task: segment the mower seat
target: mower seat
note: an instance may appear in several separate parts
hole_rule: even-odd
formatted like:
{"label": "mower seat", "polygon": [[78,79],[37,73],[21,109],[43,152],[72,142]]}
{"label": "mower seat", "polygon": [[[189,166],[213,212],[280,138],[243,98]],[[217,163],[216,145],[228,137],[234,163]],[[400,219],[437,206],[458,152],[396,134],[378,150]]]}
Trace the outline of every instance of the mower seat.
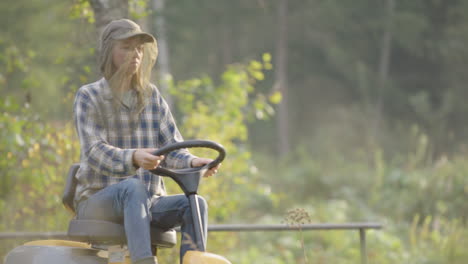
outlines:
{"label": "mower seat", "polygon": [[[99,220],[88,220],[74,219],[69,222],[68,235],[73,240],[92,244],[103,245],[121,245],[126,244],[126,237],[124,227],[121,223]],[[162,229],[157,227],[151,226],[151,242],[154,247],[161,248],[168,248],[173,247],[176,243],[176,231],[172,229]],[[77,181],[75,175],[79,168],[79,164],[74,164],[70,167],[67,179],[64,194],[62,198],[62,201],[65,207],[75,213],[74,202],[74,198]]]}

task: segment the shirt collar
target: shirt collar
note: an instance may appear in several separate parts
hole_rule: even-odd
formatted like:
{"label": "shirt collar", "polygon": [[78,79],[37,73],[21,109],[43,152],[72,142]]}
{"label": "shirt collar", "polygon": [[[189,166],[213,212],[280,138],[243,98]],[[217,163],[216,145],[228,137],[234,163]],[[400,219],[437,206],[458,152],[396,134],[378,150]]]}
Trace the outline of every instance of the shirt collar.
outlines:
{"label": "shirt collar", "polygon": [[111,90],[107,80],[105,78],[101,78],[103,79],[99,80],[99,87],[101,88],[102,96],[104,99],[108,100],[112,100],[113,98],[113,94]]}

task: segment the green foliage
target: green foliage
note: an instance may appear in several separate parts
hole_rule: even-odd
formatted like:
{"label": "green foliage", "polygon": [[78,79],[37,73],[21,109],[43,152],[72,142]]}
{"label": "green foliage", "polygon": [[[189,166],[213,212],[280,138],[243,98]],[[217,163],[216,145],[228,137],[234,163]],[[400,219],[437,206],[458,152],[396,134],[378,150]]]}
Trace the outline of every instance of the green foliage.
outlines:
{"label": "green foliage", "polygon": [[[227,150],[227,158],[223,163],[219,174],[203,181],[200,192],[207,200],[210,207],[210,223],[225,223],[245,221],[246,210],[253,199],[270,200],[269,193],[259,193],[258,191],[261,187],[256,175],[251,173],[254,169],[249,148],[247,144],[248,134],[247,124],[258,116],[257,112],[273,107],[267,102],[256,99],[263,95],[256,92],[255,85],[264,66],[258,62],[252,62],[248,65],[230,65],[222,75],[220,83],[216,85],[210,78],[206,76],[176,83],[171,82],[169,91],[174,101],[174,111],[178,117],[179,128],[186,139],[208,139],[221,143]],[[210,235],[210,251],[220,254],[235,250],[237,242],[237,235],[229,234]],[[163,253],[160,258],[161,263],[171,263],[178,254],[178,249],[174,249],[171,254]],[[194,149],[192,152],[197,155],[210,157],[213,152]],[[170,181],[167,186],[171,193],[177,193],[181,192]],[[264,117],[273,113],[265,113]]]}
{"label": "green foliage", "polygon": [[71,115],[71,108],[64,99],[69,93],[73,93],[79,85],[88,82],[94,71],[88,65],[94,61],[95,36],[83,33],[92,29],[93,25],[83,19],[70,19],[69,15],[79,9],[86,13],[86,1],[75,1],[73,4],[58,0],[46,1],[33,1],[19,0],[0,3],[0,21],[5,27],[0,28],[0,96],[4,98],[8,96],[13,97],[19,104],[28,103],[32,110],[46,119],[57,119],[68,120]]}
{"label": "green foliage", "polygon": [[70,18],[75,19],[79,19],[83,18],[87,20],[90,24],[95,22],[93,11],[90,5],[89,0],[74,0],[70,10]]}
{"label": "green foliage", "polygon": [[[1,230],[46,230],[59,227],[66,227],[61,223],[66,217],[60,202],[67,168],[61,164],[71,164],[72,160],[76,160],[77,150],[75,141],[71,134],[74,130],[67,124],[60,133],[54,128],[41,124],[37,121],[30,118],[20,118],[16,116],[2,116],[2,135],[4,139],[11,139],[10,144],[2,144],[1,155],[7,158],[2,160],[0,166],[3,180],[0,186],[1,190],[2,208],[5,217],[0,224]],[[48,213],[55,217],[47,217]]]}
{"label": "green foliage", "polygon": [[[257,213],[263,216],[262,221],[276,214],[274,222],[280,222],[279,218],[286,215],[288,222],[337,223],[347,222],[376,221],[384,223],[384,230],[368,231],[368,257],[370,263],[465,263],[468,243],[466,238],[468,213],[466,201],[468,194],[468,181],[466,167],[466,154],[451,158],[445,157],[434,163],[428,163],[427,137],[415,130],[413,138],[415,142],[408,152],[391,155],[377,148],[370,154],[359,149],[351,152],[313,147],[303,149],[281,161],[256,158],[259,168],[261,180],[269,182],[273,193],[280,197],[280,202],[272,212],[270,208]],[[269,240],[281,241],[283,234],[277,234],[261,238],[252,235],[247,241],[253,240],[266,242],[267,253],[255,255],[254,250],[249,249],[240,256],[246,254],[267,260],[275,258],[276,263],[304,263],[300,249],[307,248],[307,258],[310,263],[359,263],[359,243],[357,231],[304,232],[304,245],[300,246],[301,236],[287,244],[273,243]],[[293,207],[299,207],[303,210],[289,211]],[[288,256],[280,254],[284,251],[290,252]]]}
{"label": "green foliage", "polygon": [[[2,181],[0,181],[0,210],[2,214],[0,221],[0,228],[1,232],[24,231],[40,231],[65,230],[70,217],[61,203],[61,195],[65,184],[64,180],[68,170],[68,166],[78,160],[79,148],[72,123],[60,124],[45,123],[42,119],[28,108],[19,104],[11,97],[0,99],[0,157],[0,169]],[[3,241],[0,245],[0,255],[2,255],[13,246],[12,241],[8,242]]]}
{"label": "green foliage", "polygon": [[129,3],[129,14],[132,19],[139,19],[143,18],[147,16],[151,13],[150,8],[148,8],[148,5],[152,5],[150,0],[130,0]]}

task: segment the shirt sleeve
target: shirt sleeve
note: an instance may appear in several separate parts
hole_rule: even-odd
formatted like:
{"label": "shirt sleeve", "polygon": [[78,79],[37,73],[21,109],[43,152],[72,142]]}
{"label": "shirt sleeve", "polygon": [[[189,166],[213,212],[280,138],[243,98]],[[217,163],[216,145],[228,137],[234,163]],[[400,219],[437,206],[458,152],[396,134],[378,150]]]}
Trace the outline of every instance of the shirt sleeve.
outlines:
{"label": "shirt sleeve", "polygon": [[[183,141],[183,138],[180,133],[176,125],[173,117],[169,107],[166,101],[158,93],[157,100],[159,104],[160,108],[159,114],[160,126],[160,131],[158,139],[161,147],[169,144]],[[171,168],[178,169],[191,167],[191,161],[197,157],[193,155],[186,149],[182,149],[171,152],[166,156],[163,165]]]}
{"label": "shirt sleeve", "polygon": [[107,176],[113,176],[120,177],[132,175],[136,174],[136,169],[133,165],[133,154],[136,149],[121,149],[108,144],[106,137],[105,123],[103,121],[103,117],[99,116],[99,112],[90,95],[81,88],[76,95],[74,105],[74,119],[81,146],[81,153],[82,161],[86,162],[96,173]]}

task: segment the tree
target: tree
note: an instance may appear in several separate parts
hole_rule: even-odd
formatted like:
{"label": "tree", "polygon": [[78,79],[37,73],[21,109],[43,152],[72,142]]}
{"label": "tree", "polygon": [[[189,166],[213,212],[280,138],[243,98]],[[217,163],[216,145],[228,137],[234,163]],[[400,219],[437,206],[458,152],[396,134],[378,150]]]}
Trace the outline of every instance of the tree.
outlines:
{"label": "tree", "polygon": [[153,13],[152,20],[153,30],[157,39],[158,45],[158,63],[160,67],[160,71],[159,75],[161,80],[160,85],[161,90],[165,93],[166,100],[171,107],[172,101],[170,94],[166,91],[168,91],[168,84],[170,80],[171,76],[170,63],[169,42],[167,34],[166,21],[164,12],[165,10],[165,0],[153,0],[152,3]]}
{"label": "tree", "polygon": [[288,31],[288,0],[279,0],[278,5],[278,27],[277,25],[278,31],[276,41],[276,49],[275,56],[276,54],[275,82],[274,89],[280,91],[282,95],[282,100],[279,105],[277,123],[277,133],[278,141],[277,150],[280,155],[288,153],[291,147],[290,146],[289,120],[288,91]]}
{"label": "tree", "polygon": [[392,36],[395,5],[396,0],[386,0],[385,12],[386,16],[384,20],[384,26],[383,30],[382,39],[381,49],[378,68],[378,77],[376,86],[377,92],[376,104],[373,115],[374,115],[373,121],[371,125],[371,135],[375,141],[378,137],[382,115],[383,107],[383,100],[385,93],[385,89],[388,85],[388,79],[390,63],[392,43]]}
{"label": "tree", "polygon": [[94,13],[95,23],[98,35],[99,36],[105,26],[111,21],[115,19],[124,18],[128,18],[129,12],[129,0],[115,0],[111,1],[105,0],[89,0],[89,1]]}

